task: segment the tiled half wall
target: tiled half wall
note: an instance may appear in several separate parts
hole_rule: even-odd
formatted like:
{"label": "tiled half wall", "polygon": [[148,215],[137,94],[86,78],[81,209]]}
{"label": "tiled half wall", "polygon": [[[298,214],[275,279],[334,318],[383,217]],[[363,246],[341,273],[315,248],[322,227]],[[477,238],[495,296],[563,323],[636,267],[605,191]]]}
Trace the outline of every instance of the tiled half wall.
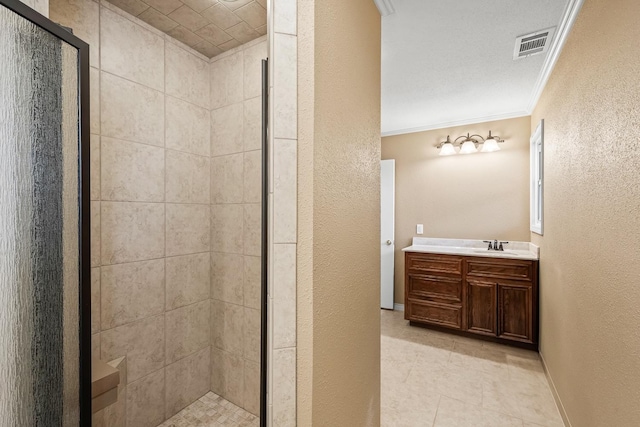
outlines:
{"label": "tiled half wall", "polygon": [[264,37],[223,53],[213,61],[108,3],[89,0],[54,0],[50,2],[50,19],[73,29],[75,34],[90,44],[91,83],[92,355],[107,361],[127,356],[118,403],[94,415],[95,426],[156,426],[211,390],[255,414],[259,411],[260,291],[260,60],[268,54]]}

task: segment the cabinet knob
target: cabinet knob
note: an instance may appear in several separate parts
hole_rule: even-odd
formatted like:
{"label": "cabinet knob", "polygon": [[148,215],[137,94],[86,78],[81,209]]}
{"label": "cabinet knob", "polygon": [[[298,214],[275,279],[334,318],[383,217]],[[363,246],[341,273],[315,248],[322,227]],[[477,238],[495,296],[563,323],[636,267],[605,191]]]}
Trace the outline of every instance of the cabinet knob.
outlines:
{"label": "cabinet knob", "polygon": [[386,243],[387,245],[391,245],[392,243],[392,241],[391,240],[387,240]]}

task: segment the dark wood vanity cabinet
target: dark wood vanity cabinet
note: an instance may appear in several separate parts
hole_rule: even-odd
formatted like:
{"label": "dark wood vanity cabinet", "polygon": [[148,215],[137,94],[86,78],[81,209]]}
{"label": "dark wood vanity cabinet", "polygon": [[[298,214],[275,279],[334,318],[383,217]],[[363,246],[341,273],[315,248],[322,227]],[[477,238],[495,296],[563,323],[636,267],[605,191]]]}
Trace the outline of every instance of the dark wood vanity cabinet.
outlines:
{"label": "dark wood vanity cabinet", "polygon": [[538,332],[538,261],[483,257],[473,257],[410,252],[405,253],[405,318],[415,325],[429,325],[456,330],[464,334],[470,334],[501,342],[511,343],[537,350]]}

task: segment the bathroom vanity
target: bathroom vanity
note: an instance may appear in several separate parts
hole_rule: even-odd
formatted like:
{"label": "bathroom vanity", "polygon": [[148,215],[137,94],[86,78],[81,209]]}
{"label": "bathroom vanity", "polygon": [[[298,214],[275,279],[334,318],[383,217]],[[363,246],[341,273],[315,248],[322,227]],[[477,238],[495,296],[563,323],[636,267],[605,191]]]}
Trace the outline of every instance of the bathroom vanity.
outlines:
{"label": "bathroom vanity", "polygon": [[405,318],[414,326],[426,326],[447,329],[458,333],[536,350],[538,343],[538,269],[539,247],[527,242],[504,243],[504,250],[488,250],[488,242],[473,240],[414,238],[412,246],[402,249],[405,253]]}

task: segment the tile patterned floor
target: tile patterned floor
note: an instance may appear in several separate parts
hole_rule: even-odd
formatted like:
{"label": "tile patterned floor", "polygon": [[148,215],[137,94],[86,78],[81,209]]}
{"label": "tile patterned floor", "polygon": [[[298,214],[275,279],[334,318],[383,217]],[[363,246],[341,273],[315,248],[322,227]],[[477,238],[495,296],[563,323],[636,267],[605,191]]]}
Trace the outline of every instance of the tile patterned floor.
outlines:
{"label": "tile patterned floor", "polygon": [[159,426],[157,427],[259,427],[259,418],[226,400],[212,392],[210,392],[205,395]]}
{"label": "tile patterned floor", "polygon": [[382,427],[551,427],[562,427],[563,423],[557,410],[538,353],[409,326],[402,312],[381,310],[381,423]]}

